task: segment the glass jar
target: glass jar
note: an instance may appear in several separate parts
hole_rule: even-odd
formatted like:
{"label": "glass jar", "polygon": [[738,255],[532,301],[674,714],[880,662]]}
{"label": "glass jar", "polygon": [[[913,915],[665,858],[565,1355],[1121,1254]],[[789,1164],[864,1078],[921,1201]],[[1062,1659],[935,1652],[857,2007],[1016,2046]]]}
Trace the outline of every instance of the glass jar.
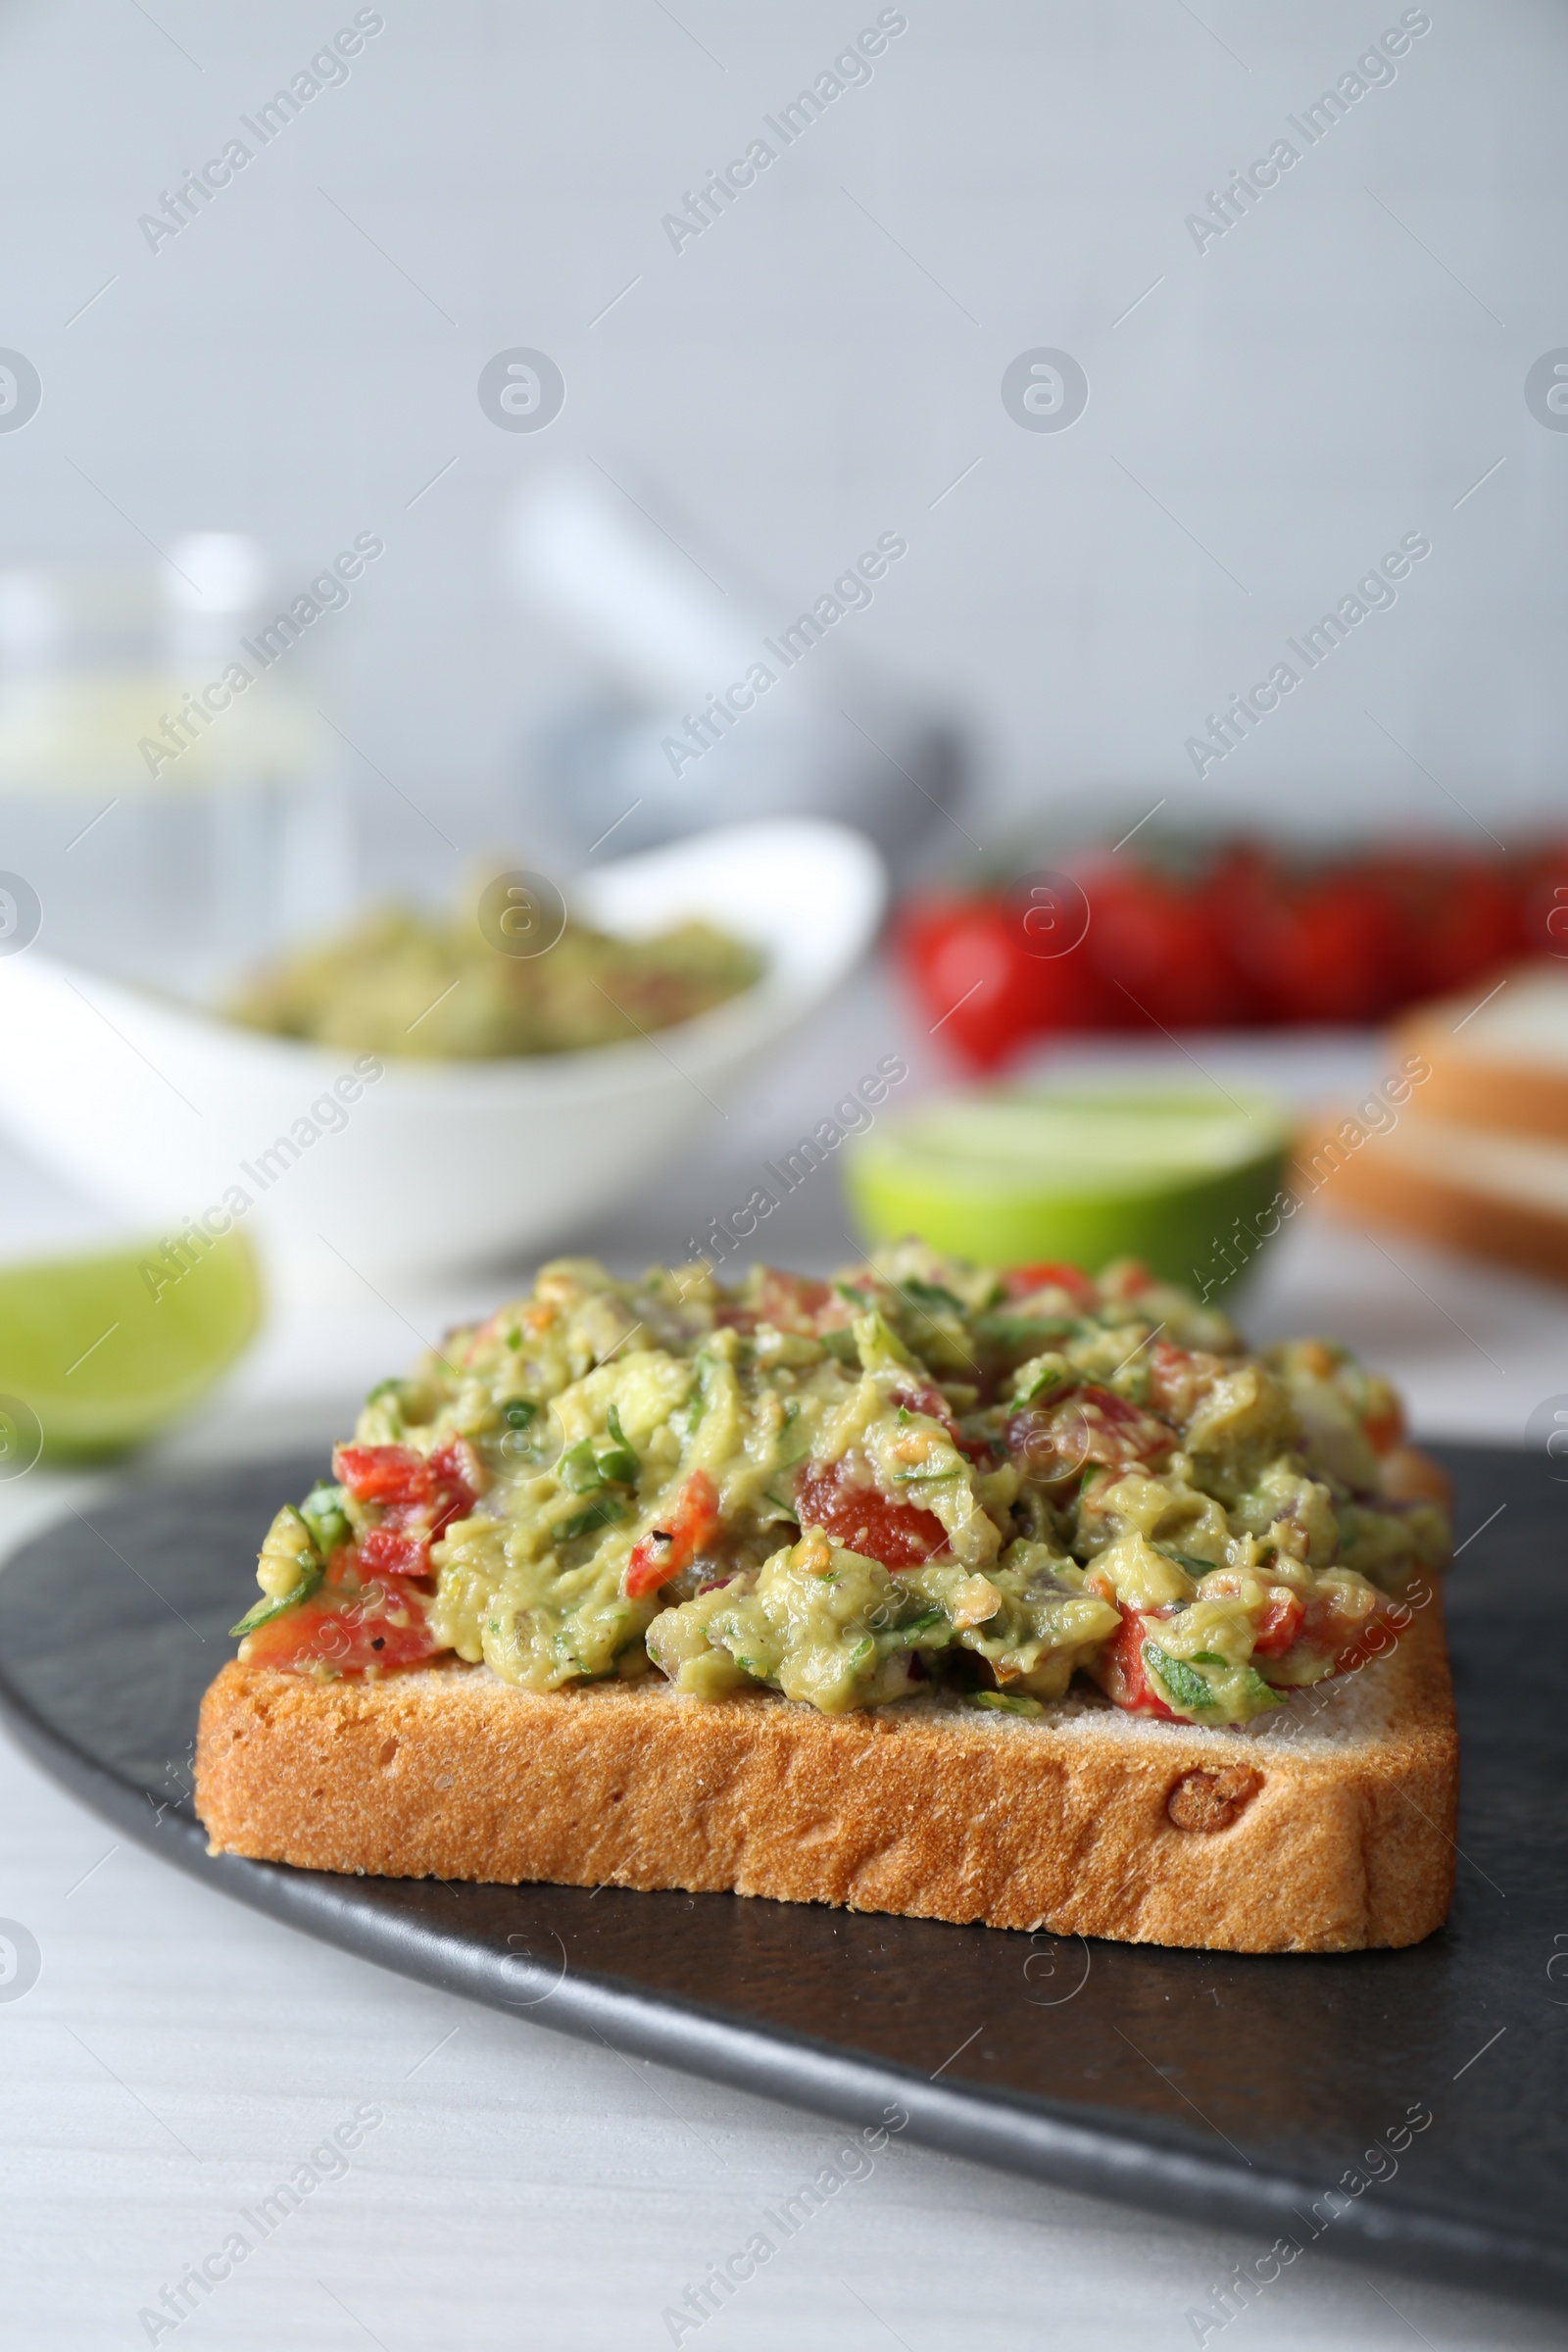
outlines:
{"label": "glass jar", "polygon": [[208,532],[177,542],[166,571],[56,566],[0,572],[0,868],[22,878],[38,900],[40,951],[116,977],[206,1004],[220,1000],[242,969],[295,939],[339,922],[352,905],[356,875],[352,823],[336,739],[314,708],[311,647],[292,643],[270,652],[262,615],[263,564],[252,540]]}

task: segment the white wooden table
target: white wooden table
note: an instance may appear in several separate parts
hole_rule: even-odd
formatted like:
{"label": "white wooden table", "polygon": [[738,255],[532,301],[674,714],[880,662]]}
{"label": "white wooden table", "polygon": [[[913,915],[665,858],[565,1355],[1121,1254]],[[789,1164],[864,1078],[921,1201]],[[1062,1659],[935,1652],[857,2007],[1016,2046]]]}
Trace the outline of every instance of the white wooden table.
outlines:
{"label": "white wooden table", "polygon": [[[896,2140],[699,2328],[662,2317],[829,2157],[843,2135],[820,2121],[637,2063],[400,1980],[250,1913],[122,1840],[0,1741],[0,1912],[37,1938],[41,1973],[23,1998],[0,2000],[0,2301],[7,2342],[30,2352],[95,2352],[146,2343],[345,2352],[370,2341],[388,2352],[623,2352],[701,2338],[705,2348],[862,2347],[1178,2347],[1198,2340],[1186,2314],[1252,2244],[985,2171]],[[1388,1235],[1373,1241],[1302,1220],[1267,1265],[1245,1318],[1260,1336],[1295,1325],[1338,1331],[1402,1381],[1424,1431],[1519,1440],[1532,1405],[1568,1384],[1568,1298],[1544,1286],[1463,1267]],[[166,1448],[181,1461],[329,1439],[368,1383],[408,1356],[407,1319],[429,1329],[500,1290],[494,1278],[442,1291],[292,1301],[219,1399]],[[883,985],[872,978],[716,1121],[695,1131],[690,1164],[658,1182],[612,1229],[570,1239],[631,1264],[656,1255],[703,1210],[738,1197],[737,1177],[812,1124],[862,1066],[896,1046],[915,1064],[910,1097],[933,1073]],[[1508,2304],[1305,2257],[1224,2332],[1226,2352],[1329,2346],[1531,2347],[1568,2344],[1568,2323]],[[90,1219],[19,1162],[4,1162],[0,1248],[15,1250],[88,1230]],[[833,1173],[773,1221],[770,1255],[820,1264],[849,1254]],[[1376,1055],[1271,1053],[1256,1066],[1307,1093],[1376,1074]],[[37,1473],[0,1492],[0,1540],[9,1544],[59,1509],[74,1483]],[[258,2206],[316,2152],[318,2180],[264,2233]],[[177,2322],[179,2279],[206,2257],[215,2281]],[[1241,1073],[1248,1055],[1203,1054]],[[338,2127],[359,2145],[333,2153]]]}

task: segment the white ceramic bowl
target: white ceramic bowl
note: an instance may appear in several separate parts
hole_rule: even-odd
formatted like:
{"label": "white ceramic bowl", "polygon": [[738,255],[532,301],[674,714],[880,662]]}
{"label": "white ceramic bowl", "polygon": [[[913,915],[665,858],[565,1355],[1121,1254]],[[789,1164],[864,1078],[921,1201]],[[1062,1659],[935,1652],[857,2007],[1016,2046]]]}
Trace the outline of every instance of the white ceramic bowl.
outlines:
{"label": "white ceramic bowl", "polygon": [[346,1105],[355,1055],[247,1030],[41,955],[34,947],[0,960],[0,1117],[27,1151],[129,1222],[172,1235],[188,1216],[220,1226],[236,1191],[249,1197],[239,1220],[276,1257],[310,1256],[325,1244],[363,1274],[457,1269],[538,1247],[625,1197],[678,1151],[708,1102],[807,1015],[851,971],[875,935],[885,886],[878,855],[860,836],[835,824],[797,819],[723,828],[606,866],[567,889],[571,911],[620,934],[650,933],[685,916],[704,915],[763,951],[766,974],[743,996],[650,1039],[559,1055],[468,1062],[393,1061]]}

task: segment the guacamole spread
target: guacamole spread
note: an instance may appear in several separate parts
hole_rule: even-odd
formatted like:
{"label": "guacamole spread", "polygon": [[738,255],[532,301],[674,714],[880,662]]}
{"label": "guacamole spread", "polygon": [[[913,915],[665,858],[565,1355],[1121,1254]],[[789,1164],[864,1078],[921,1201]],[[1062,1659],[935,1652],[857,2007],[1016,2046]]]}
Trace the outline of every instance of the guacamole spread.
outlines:
{"label": "guacamole spread", "polygon": [[1406,1583],[1449,1550],[1441,1473],[1404,1445],[1394,1392],[1339,1347],[1312,1339],[1250,1354],[1223,1316],[1125,1260],[1093,1279],[1065,1264],[977,1268],[907,1241],[826,1282],[759,1266],[726,1287],[702,1263],[619,1281],[586,1258],[546,1265],[529,1291],[372,1392],[326,1483],[277,1515],[260,1553],[261,1598],[237,1628],[243,1661],[319,1676],[381,1674],[439,1658],[465,1660],[534,1690],[659,1674],[697,1702],[762,1688],[828,1712],[889,1704],[941,1686],[979,1707],[1035,1715],[1081,1675],[1118,1708],[1204,1725],[1243,1724],[1295,1689],[1359,1666],[1392,1642]]}
{"label": "guacamole spread", "polygon": [[425,1058],[489,1058],[572,1052],[631,1040],[694,1017],[749,988],[760,978],[763,961],[755,950],[705,921],[692,918],[649,938],[619,938],[569,920],[549,951],[523,957],[504,953],[485,937],[478,923],[393,906],[369,913],[345,935],[287,956],[253,977],[227,1007],[230,1017],[251,1027],[348,1051]]}

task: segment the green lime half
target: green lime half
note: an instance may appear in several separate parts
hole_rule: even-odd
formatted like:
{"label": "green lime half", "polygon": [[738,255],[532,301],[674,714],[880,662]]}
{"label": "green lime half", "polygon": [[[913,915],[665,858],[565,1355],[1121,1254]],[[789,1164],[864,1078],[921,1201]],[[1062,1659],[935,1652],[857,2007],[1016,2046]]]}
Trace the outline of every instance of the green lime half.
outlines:
{"label": "green lime half", "polygon": [[260,1290],[252,1252],[242,1235],[233,1233],[208,1245],[148,1243],[144,1248],[69,1259],[38,1261],[0,1270],[0,1477],[18,1474],[38,1456],[81,1456],[120,1449],[145,1439],[199,1398],[250,1340],[260,1317]]}
{"label": "green lime half", "polygon": [[871,1240],[884,1243],[914,1233],[940,1250],[990,1265],[1053,1258],[1097,1271],[1115,1256],[1141,1257],[1152,1271],[1215,1297],[1235,1282],[1280,1220],[1270,1213],[1292,1130],[1284,1106],[1258,1097],[1087,1090],[980,1091],[927,1104],[862,1138],[847,1154],[847,1184],[853,1205]]}

